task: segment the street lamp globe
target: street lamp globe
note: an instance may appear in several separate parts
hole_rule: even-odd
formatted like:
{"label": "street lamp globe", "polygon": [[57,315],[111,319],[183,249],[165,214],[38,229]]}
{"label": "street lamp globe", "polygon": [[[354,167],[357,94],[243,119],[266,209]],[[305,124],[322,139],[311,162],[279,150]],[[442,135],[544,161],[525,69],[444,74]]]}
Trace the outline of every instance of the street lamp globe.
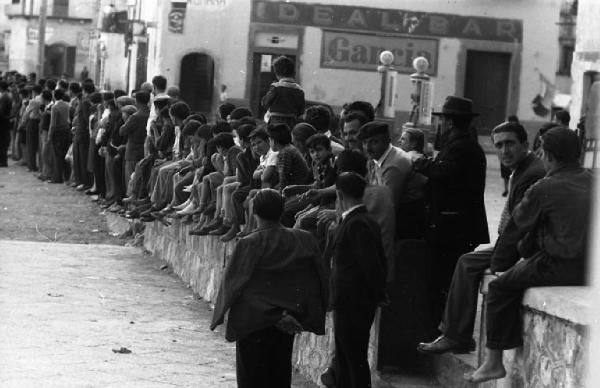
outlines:
{"label": "street lamp globe", "polygon": [[391,66],[394,61],[394,55],[391,51],[387,50],[382,52],[381,53],[379,58],[381,63],[385,66]]}
{"label": "street lamp globe", "polygon": [[429,62],[426,57],[420,56],[416,58],[415,58],[412,63],[413,67],[417,72],[421,74],[426,72],[429,67]]}

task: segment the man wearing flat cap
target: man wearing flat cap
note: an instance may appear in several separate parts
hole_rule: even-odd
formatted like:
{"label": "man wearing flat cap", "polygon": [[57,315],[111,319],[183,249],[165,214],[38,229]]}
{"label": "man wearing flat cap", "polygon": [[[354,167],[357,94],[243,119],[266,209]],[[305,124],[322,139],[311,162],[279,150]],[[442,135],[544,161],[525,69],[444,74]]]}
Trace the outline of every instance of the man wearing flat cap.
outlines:
{"label": "man wearing flat cap", "polygon": [[579,167],[580,143],[575,131],[557,126],[549,130],[542,136],[542,159],[547,171],[546,176],[531,186],[513,212],[504,230],[503,237],[513,241],[494,253],[498,258],[509,257],[516,252],[524,258],[489,284],[486,320],[487,324],[486,343],[488,350],[486,359],[479,369],[464,376],[467,381],[478,383],[504,377],[506,373],[502,359],[504,350],[519,347],[523,345],[520,310],[523,293],[528,287],[555,286],[576,286],[585,284],[588,241],[592,200],[592,172]]}
{"label": "man wearing flat cap", "polygon": [[428,178],[430,191],[427,238],[432,258],[430,279],[431,311],[431,325],[440,322],[446,296],[457,260],[462,254],[473,251],[478,245],[490,242],[484,203],[484,195],[486,171],[486,157],[476,138],[470,133],[471,121],[478,114],[472,112],[472,101],[464,98],[448,96],[441,112],[432,112],[440,118],[439,154],[433,159],[421,157],[413,161],[413,168]]}
{"label": "man wearing flat cap", "polygon": [[400,148],[392,145],[388,124],[381,122],[373,121],[365,124],[360,128],[358,138],[362,141],[364,150],[369,159],[367,164],[368,172],[367,177],[370,183],[376,185],[386,186],[390,189],[395,209],[398,209],[405,193],[407,184],[411,170],[411,160],[409,155]]}

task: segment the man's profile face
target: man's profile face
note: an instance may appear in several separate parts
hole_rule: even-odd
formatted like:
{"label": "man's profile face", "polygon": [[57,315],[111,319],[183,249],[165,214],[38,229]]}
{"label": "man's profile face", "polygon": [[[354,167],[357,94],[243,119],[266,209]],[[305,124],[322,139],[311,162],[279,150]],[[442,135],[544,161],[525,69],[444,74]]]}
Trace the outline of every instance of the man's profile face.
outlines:
{"label": "man's profile face", "polygon": [[407,152],[412,150],[413,149],[413,145],[412,145],[410,140],[410,136],[407,132],[403,132],[400,139],[399,144],[399,145],[401,149]]}
{"label": "man's profile face", "polygon": [[521,142],[518,138],[516,133],[510,132],[501,132],[494,134],[492,139],[501,163],[506,167],[510,169],[515,169],[519,162],[520,162],[527,156],[528,150],[528,141]]}
{"label": "man's profile face", "polygon": [[372,159],[377,160],[384,154],[390,143],[389,137],[385,135],[376,135],[364,140],[363,145],[364,150],[368,157]]}
{"label": "man's profile face", "polygon": [[361,143],[358,137],[359,130],[361,126],[359,120],[352,120],[354,121],[344,123],[342,134],[342,139],[347,150],[361,150]]}

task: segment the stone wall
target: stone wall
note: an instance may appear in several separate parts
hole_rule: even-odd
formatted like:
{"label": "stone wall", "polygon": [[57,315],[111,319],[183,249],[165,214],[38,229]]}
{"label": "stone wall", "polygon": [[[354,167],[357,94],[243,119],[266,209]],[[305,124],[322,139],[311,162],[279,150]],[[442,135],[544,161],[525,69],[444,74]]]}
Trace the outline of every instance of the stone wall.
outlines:
{"label": "stone wall", "polygon": [[[217,237],[211,236],[192,236],[188,235],[189,227],[175,220],[172,226],[166,227],[159,222],[147,223],[144,234],[144,248],[157,257],[169,263],[173,271],[202,298],[211,304],[215,302],[225,267],[236,243],[221,243]],[[313,382],[319,384],[319,375],[326,370],[330,363],[334,341],[332,318],[329,313],[326,324],[326,335],[318,336],[308,333],[304,333],[296,337],[293,354],[293,365],[296,370]],[[369,347],[369,360],[373,370],[373,380],[377,381],[378,377],[375,372],[378,331],[379,315],[378,313],[371,331],[371,341]]]}
{"label": "stone wall", "polygon": [[[480,388],[519,388],[523,387],[542,388],[585,388],[586,368],[588,357],[588,337],[586,328],[590,322],[589,310],[590,306],[590,290],[585,287],[540,287],[527,290],[523,300],[523,329],[524,343],[523,347],[504,352],[504,363],[508,375],[502,379],[480,384]],[[434,364],[437,378],[442,385],[448,387],[466,388],[473,386],[463,380],[462,373],[471,372],[482,362],[485,352],[485,321],[478,343],[478,354],[460,355],[445,355],[436,357]]]}

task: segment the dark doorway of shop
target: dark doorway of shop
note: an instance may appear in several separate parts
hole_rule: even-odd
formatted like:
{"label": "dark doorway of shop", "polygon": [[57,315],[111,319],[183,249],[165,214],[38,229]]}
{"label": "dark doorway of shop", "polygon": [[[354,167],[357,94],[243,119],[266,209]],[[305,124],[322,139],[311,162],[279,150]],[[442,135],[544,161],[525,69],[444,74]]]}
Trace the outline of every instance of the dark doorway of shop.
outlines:
{"label": "dark doorway of shop", "polygon": [[135,85],[136,89],[140,88],[141,84],[147,80],[147,68],[148,46],[147,42],[139,41],[137,45],[136,62],[136,81]]}
{"label": "dark doorway of shop", "polygon": [[479,135],[489,135],[493,127],[506,120],[508,90],[510,74],[510,67],[511,55],[507,53],[491,52],[467,50],[466,70],[464,96],[473,100],[473,110],[481,114],[473,121],[478,131]]}
{"label": "dark doorway of shop", "polygon": [[202,53],[192,53],[184,56],[181,62],[180,82],[179,86],[182,100],[186,102],[190,107],[194,111],[209,113],[212,111],[214,75],[214,61],[210,56]]}
{"label": "dark doorway of shop", "polygon": [[54,77],[58,78],[65,73],[70,77],[74,77],[75,71],[74,72],[75,67],[76,47],[72,46],[69,46],[59,43],[45,46],[44,76],[47,77]]}
{"label": "dark doorway of shop", "polygon": [[[276,58],[283,54],[269,53],[255,53],[253,55],[253,66],[252,73],[253,75],[251,87],[251,98],[250,102],[252,111],[257,113],[257,118],[262,118],[266,112],[262,107],[260,102],[263,96],[267,93],[272,82],[277,81],[275,74],[272,69],[272,63]],[[296,56],[294,55],[284,54],[296,63],[296,70],[298,69],[298,65],[296,61]]]}

